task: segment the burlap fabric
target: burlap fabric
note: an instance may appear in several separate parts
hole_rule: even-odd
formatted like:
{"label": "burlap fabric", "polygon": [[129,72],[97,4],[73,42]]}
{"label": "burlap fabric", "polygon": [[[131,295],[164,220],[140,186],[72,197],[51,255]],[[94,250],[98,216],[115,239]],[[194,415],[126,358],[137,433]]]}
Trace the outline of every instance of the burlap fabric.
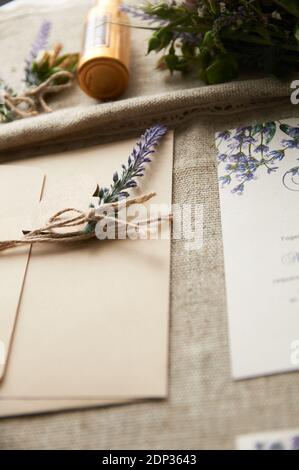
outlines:
{"label": "burlap fabric", "polygon": [[[135,31],[133,35],[133,68],[131,85],[126,97],[121,101],[108,104],[96,104],[77,90],[59,99],[54,106],[67,108],[49,115],[1,126],[0,131],[1,161],[12,161],[32,154],[94,143],[132,135],[153,122],[162,121],[175,128],[175,140],[173,200],[177,203],[191,202],[204,204],[204,249],[200,252],[186,252],[178,241],[172,244],[170,359],[170,382],[169,399],[165,401],[152,401],[129,405],[63,413],[7,419],[0,422],[0,448],[5,449],[222,449],[233,448],[236,435],[251,432],[299,426],[298,377],[296,373],[236,382],[231,381],[229,354],[224,270],[214,143],[214,130],[268,119],[295,116],[298,110],[289,104],[290,84],[268,79],[247,80],[213,87],[195,87],[196,83],[191,79],[169,78],[154,71],[153,59],[144,57],[145,32]],[[0,47],[3,64],[2,71],[9,74],[4,77],[19,85],[21,76],[18,70],[41,19],[46,17],[54,21],[53,38],[64,41],[69,51],[79,49],[84,14],[92,2],[62,2],[64,13],[44,6],[39,10],[30,6],[0,15]]]}

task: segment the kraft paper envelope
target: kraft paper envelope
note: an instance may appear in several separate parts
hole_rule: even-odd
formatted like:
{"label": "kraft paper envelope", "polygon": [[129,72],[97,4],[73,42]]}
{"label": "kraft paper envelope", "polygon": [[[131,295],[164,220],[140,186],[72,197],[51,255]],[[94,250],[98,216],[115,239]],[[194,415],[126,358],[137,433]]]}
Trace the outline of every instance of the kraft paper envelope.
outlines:
{"label": "kraft paper envelope", "polygon": [[[37,169],[18,166],[2,165],[0,173],[0,240],[15,238],[20,236],[19,229],[20,225],[25,224],[26,216],[40,200],[44,176],[41,171]],[[1,282],[0,293],[0,380],[2,379],[6,369],[8,356],[17,315],[18,306],[20,299],[30,251],[30,247],[18,248],[15,253],[5,259],[0,259],[0,278]]]}
{"label": "kraft paper envelope", "polygon": [[[167,395],[169,273],[170,263],[170,240],[140,240],[100,241],[96,240],[78,245],[33,248],[27,273],[8,369],[0,388],[1,407],[16,401],[16,412],[22,413],[22,400],[26,401],[25,412],[41,411],[39,403],[49,404],[49,409],[64,407],[86,406],[97,403],[102,404],[138,398],[163,397]],[[112,175],[126,160],[134,144],[133,139],[124,142],[29,159],[21,164],[40,168],[47,174],[43,196],[45,203],[55,204],[55,210],[63,208],[71,202],[76,207],[88,204],[96,182],[106,186],[110,184]],[[172,158],[172,148],[173,136],[169,134],[160,148],[142,183],[142,192],[156,191],[158,195],[155,203],[171,204]]]}
{"label": "kraft paper envelope", "polygon": [[[20,236],[20,226],[25,226],[30,219],[26,215],[31,208],[33,209],[41,197],[44,178],[43,173],[37,168],[12,165],[1,165],[0,180],[0,215],[1,219],[0,232],[1,240]],[[18,255],[13,254],[7,259],[8,263],[4,263],[2,258],[0,265],[1,292],[0,301],[0,339],[1,343],[0,382],[5,374],[7,361],[12,340],[13,332],[17,317],[18,307],[24,282],[30,251],[30,246],[17,249]],[[40,400],[36,401],[26,400],[9,400],[1,399],[0,404],[0,416],[5,416],[80,407],[80,408],[98,405],[106,405],[112,402],[67,400],[52,401]]]}

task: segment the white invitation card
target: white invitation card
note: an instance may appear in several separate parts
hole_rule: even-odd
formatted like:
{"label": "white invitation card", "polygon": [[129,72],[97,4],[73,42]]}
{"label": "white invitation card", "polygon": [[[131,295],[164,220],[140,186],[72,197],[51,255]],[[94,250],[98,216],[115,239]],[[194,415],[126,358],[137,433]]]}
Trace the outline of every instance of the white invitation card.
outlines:
{"label": "white invitation card", "polygon": [[299,119],[290,119],[277,122],[269,122],[222,132],[216,133],[216,144],[218,151],[218,166],[227,295],[232,372],[234,378],[238,379],[283,372],[299,369]]}

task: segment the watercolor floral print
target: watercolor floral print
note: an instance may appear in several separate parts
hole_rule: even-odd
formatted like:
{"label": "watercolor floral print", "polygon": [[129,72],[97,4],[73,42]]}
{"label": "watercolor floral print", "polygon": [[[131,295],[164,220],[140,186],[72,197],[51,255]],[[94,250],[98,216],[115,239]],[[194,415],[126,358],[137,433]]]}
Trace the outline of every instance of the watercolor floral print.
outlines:
{"label": "watercolor floral print", "polygon": [[[222,166],[222,174],[220,181],[223,187],[228,186],[233,194],[242,195],[248,183],[258,178],[258,176],[262,171],[269,175],[278,170],[280,162],[285,158],[287,150],[299,150],[299,126],[292,126],[286,123],[269,121],[265,123],[217,133],[216,136],[216,145],[218,149],[218,164]],[[289,182],[296,184],[295,178],[299,176],[299,165],[287,171],[284,176],[283,183],[287,189],[294,190],[299,190],[299,186],[295,189],[289,185]],[[280,148],[275,148],[271,147],[271,142],[280,129],[284,137],[280,141]]]}

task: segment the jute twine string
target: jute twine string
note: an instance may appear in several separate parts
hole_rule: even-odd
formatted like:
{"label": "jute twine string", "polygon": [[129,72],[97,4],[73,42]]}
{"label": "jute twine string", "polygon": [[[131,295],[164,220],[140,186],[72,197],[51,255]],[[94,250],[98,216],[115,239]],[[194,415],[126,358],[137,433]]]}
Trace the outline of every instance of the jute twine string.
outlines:
{"label": "jute twine string", "polygon": [[[66,71],[59,71],[38,86],[29,88],[22,94],[17,96],[14,96],[7,92],[4,95],[4,102],[7,107],[16,114],[17,117],[24,118],[39,115],[39,108],[44,112],[49,113],[53,111],[46,102],[45,97],[47,94],[56,93],[71,87],[74,76],[73,73]],[[68,82],[63,84],[54,84],[57,79],[68,79]]]}
{"label": "jute twine string", "polygon": [[[131,222],[117,217],[117,212],[134,204],[142,204],[153,198],[157,194],[153,193],[149,193],[144,195],[113,203],[107,203],[103,204],[96,209],[93,208],[86,212],[73,208],[66,208],[54,214],[43,227],[34,230],[24,234],[23,238],[17,239],[13,239],[0,242],[0,251],[2,251],[24,245],[42,243],[68,243],[88,240],[96,237],[95,227],[91,232],[82,230],[83,229],[67,232],[60,232],[56,230],[74,227],[81,227],[91,222],[95,224],[101,220],[105,220],[106,224],[113,223],[138,230],[143,227],[155,223],[159,224],[164,220],[172,220],[172,214],[162,215],[158,217],[141,220],[136,223]],[[61,218],[69,213],[78,214],[67,218]],[[112,215],[114,212],[115,216]]]}

